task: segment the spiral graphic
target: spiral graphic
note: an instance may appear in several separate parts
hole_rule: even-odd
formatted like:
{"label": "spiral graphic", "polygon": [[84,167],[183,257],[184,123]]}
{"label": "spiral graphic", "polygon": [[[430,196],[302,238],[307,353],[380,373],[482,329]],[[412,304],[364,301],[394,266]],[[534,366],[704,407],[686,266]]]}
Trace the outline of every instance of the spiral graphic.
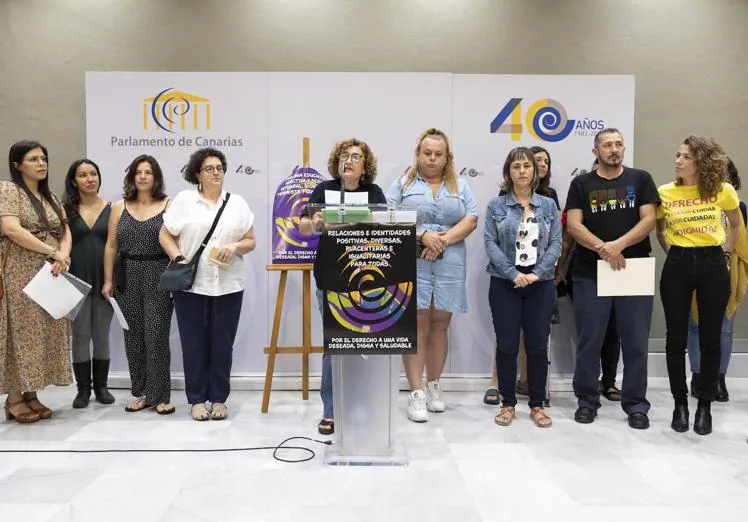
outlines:
{"label": "spiral graphic", "polygon": [[[399,321],[410,303],[414,290],[414,284],[410,282],[387,284],[385,272],[377,265],[353,266],[354,261],[365,259],[345,253],[338,258],[338,263],[345,263],[342,270],[343,276],[347,275],[348,287],[355,290],[344,292],[327,291],[329,309],[339,324],[349,330],[360,333],[373,333],[388,329]],[[379,242],[371,241],[368,246],[383,246]],[[376,254],[372,259],[376,260]]]}
{"label": "spiral graphic", "polygon": [[373,333],[388,329],[398,322],[404,313],[412,297],[414,285],[411,281],[382,287],[372,288],[361,291],[341,292],[327,291],[329,309],[339,324],[349,330],[360,333]]}
{"label": "spiral graphic", "polygon": [[[151,114],[154,121],[160,128],[171,133],[175,132],[162,124],[162,119],[173,125],[177,122],[172,117],[178,118],[188,114],[192,107],[189,101],[185,97],[169,96],[167,93],[174,90],[174,87],[165,89],[155,96],[151,105]],[[159,111],[159,104],[162,104]]]}
{"label": "spiral graphic", "polygon": [[556,100],[550,99],[540,99],[530,106],[527,112],[527,119],[526,126],[534,137],[539,140],[550,142],[557,142],[562,140],[568,136],[574,128],[575,120],[569,120],[567,114],[566,110],[562,104]]}

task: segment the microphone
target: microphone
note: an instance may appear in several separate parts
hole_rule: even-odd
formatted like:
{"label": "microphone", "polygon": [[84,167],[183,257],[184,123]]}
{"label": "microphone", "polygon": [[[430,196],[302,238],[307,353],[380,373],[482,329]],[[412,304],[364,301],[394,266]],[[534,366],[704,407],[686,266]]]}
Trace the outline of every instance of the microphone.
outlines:
{"label": "microphone", "polygon": [[345,196],[344,179],[345,165],[345,161],[340,160],[340,199],[339,214],[341,222],[345,213]]}

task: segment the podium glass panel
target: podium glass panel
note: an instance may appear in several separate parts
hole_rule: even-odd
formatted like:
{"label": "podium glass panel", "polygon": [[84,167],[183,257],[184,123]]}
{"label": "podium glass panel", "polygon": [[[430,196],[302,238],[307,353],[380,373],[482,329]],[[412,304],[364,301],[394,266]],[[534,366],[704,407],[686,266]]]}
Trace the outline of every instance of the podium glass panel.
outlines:
{"label": "podium glass panel", "polygon": [[[354,353],[356,349],[350,349],[345,353],[338,353],[325,343],[331,357],[335,429],[333,445],[328,447],[323,462],[332,465],[371,465],[400,466],[408,463],[404,447],[397,442],[395,423],[402,356],[398,353]],[[403,252],[407,252],[407,259],[402,255],[393,257],[415,273],[415,229],[417,222],[417,208],[391,205],[308,205],[319,233],[336,229],[345,229],[354,237],[365,228],[370,230],[373,223],[377,230],[386,233],[388,228],[403,234],[403,242],[412,242]],[[337,297],[334,306],[324,299],[331,315],[334,307],[338,322],[349,324],[350,329],[357,332],[356,341],[366,341],[369,331],[372,339],[383,340],[377,336],[377,324],[366,323],[361,317],[366,310],[355,309],[355,303],[344,302],[343,298]],[[398,281],[387,281],[388,288],[405,288],[404,292],[388,300],[387,311],[395,310],[393,302],[404,307],[415,306],[415,276],[411,284]],[[383,293],[384,289],[360,290],[356,289],[347,291],[346,298],[353,294],[359,294],[362,300],[386,302],[387,298],[369,297],[366,292]],[[342,339],[340,326],[336,324],[335,334],[330,332],[325,318],[325,340]],[[384,338],[389,341],[411,339],[407,334]],[[416,334],[413,320],[412,337],[414,347]],[[326,264],[325,270],[340,270]],[[339,294],[331,290],[331,299]]]}

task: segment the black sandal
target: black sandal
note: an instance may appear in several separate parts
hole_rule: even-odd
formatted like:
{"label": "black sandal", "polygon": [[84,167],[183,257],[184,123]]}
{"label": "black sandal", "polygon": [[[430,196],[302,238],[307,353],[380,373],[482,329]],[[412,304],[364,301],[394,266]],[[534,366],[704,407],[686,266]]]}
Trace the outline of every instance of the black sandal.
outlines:
{"label": "black sandal", "polygon": [[498,388],[489,388],[485,393],[483,399],[483,403],[491,405],[498,405],[500,402],[500,394]]}
{"label": "black sandal", "polygon": [[318,432],[323,435],[330,435],[334,433],[334,421],[332,420],[322,419],[318,425]]}
{"label": "black sandal", "polygon": [[621,401],[621,392],[615,385],[605,388],[602,393],[604,397],[608,400],[613,402],[617,402]]}

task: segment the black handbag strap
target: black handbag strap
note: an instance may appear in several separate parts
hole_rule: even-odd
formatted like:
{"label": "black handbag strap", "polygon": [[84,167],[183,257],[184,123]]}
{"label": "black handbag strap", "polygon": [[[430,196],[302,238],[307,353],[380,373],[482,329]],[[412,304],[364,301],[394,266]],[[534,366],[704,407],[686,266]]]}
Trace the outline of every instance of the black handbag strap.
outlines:
{"label": "black handbag strap", "polygon": [[218,223],[223,212],[229,200],[231,193],[227,193],[222,205],[221,206],[218,211],[210,229],[201,243],[200,247],[193,257],[191,261],[194,260],[196,264],[199,260]]}

